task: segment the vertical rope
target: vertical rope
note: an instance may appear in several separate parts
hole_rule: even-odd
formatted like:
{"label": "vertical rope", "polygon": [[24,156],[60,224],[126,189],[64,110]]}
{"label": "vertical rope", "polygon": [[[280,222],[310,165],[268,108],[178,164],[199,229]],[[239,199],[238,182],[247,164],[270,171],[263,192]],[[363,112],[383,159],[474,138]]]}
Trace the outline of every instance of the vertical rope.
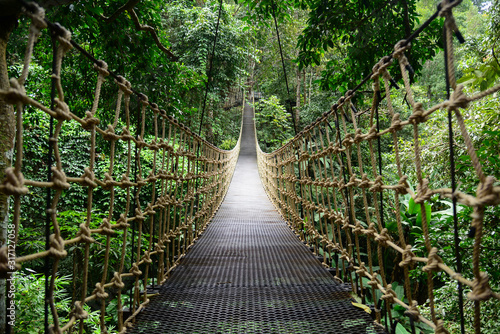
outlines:
{"label": "vertical rope", "polygon": [[[44,330],[46,334],[49,334],[49,303],[48,298],[50,266],[50,257],[45,257],[44,262],[45,288],[44,309]],[[51,104],[50,109],[54,111],[56,92],[56,79],[54,76],[56,73],[56,57],[57,49],[56,38],[54,34],[51,34],[52,50],[53,55],[52,68],[51,93]],[[49,212],[52,200],[51,195],[51,188],[47,188],[46,195],[46,211],[45,234],[45,246],[46,250],[50,250],[50,243],[49,239],[50,235],[50,229],[51,217]],[[52,143],[53,129],[53,117],[50,116],[49,127],[48,147],[47,160],[47,183],[52,179],[52,155],[53,147]]]}
{"label": "vertical rope", "polygon": [[[451,179],[452,201],[454,236],[454,242],[456,266],[457,273],[462,273],[462,267],[460,251],[460,241],[458,231],[457,200],[455,195],[456,189],[456,176],[454,152],[453,117],[452,109],[448,109],[448,128],[449,150],[450,172]],[[445,77],[446,85],[447,99],[450,100],[450,85],[448,61],[448,54],[450,50],[448,48],[448,38],[447,27],[446,23],[443,27],[443,37],[445,41],[444,46]],[[459,305],[460,328],[462,334],[465,334],[463,290],[462,284],[459,280],[457,283],[457,289]]]}
{"label": "vertical rope", "polygon": [[295,135],[296,135],[298,130],[293,109],[291,105],[290,92],[287,78],[287,74],[281,45],[280,37],[275,10],[276,4],[275,6],[274,0],[271,5],[273,18],[275,24],[275,28],[277,35],[278,42],[280,53],[283,71],[284,73],[284,77],[286,85],[288,100],[288,104],[290,108],[290,112],[292,119]]}
{"label": "vertical rope", "polygon": [[223,0],[220,0],[220,2],[217,21],[215,33],[213,46],[212,49],[212,57],[210,58],[208,74],[207,75],[207,79],[205,87],[205,94],[203,102],[202,112],[199,129],[198,134],[201,137],[201,133],[203,124],[207,98],[208,94],[209,83],[211,79],[212,71],[213,60],[215,56],[215,50],[217,39],[220,19],[222,10]]}

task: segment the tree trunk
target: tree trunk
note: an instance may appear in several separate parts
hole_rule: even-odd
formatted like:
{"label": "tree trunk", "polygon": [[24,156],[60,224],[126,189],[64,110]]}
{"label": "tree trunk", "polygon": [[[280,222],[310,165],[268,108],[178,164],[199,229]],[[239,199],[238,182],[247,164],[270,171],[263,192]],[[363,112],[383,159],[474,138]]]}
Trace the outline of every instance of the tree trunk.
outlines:
{"label": "tree trunk", "polygon": [[299,128],[300,112],[300,108],[301,96],[300,97],[301,89],[301,72],[297,67],[297,80],[296,97],[296,101],[295,120],[296,127]]}
{"label": "tree trunk", "polygon": [[209,142],[214,144],[214,135],[212,125],[214,117],[214,112],[212,108],[213,107],[215,107],[211,104],[210,104],[207,109],[207,121],[205,122],[206,134],[206,140]]}
{"label": "tree trunk", "polygon": [[308,95],[308,104],[312,103],[311,102],[312,85],[313,71],[313,69],[311,68],[309,80],[309,85],[308,90],[309,88]]}
{"label": "tree trunk", "polygon": [[306,70],[305,67],[302,71],[302,88],[304,92],[303,97],[303,101],[302,105],[306,105]]}
{"label": "tree trunk", "polygon": [[[5,179],[5,171],[11,164],[11,159],[13,152],[15,132],[15,118],[12,106],[5,103],[0,97],[0,182]],[[16,24],[17,20],[17,15],[0,17],[0,89],[5,90],[9,88],[8,70],[6,60],[6,49],[9,36]],[[9,215],[9,197],[0,192],[0,246],[6,245],[7,235],[7,227]],[[0,279],[0,333],[5,333],[6,329],[6,279]]]}

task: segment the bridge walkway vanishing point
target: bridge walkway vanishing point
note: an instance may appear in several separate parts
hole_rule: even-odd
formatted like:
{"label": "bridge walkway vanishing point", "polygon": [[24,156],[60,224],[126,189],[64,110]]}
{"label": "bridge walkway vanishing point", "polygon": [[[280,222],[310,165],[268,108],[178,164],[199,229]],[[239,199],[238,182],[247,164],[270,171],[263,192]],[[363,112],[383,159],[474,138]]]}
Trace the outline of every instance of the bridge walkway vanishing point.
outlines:
{"label": "bridge walkway vanishing point", "polygon": [[136,325],[129,333],[359,333],[383,333],[383,329],[376,326],[368,313],[352,305],[349,291],[334,280],[332,275],[326,270],[304,244],[294,234],[269,201],[263,188],[257,170],[253,111],[248,104],[245,108],[240,155],[230,187],[223,203],[205,232],[189,251],[161,288],[160,292],[138,316]]}

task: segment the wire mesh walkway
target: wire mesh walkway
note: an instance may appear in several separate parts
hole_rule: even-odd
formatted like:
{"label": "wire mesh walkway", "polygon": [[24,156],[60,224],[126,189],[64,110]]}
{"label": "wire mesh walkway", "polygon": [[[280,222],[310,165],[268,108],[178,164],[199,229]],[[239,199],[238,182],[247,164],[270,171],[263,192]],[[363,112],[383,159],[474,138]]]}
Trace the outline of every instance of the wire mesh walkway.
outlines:
{"label": "wire mesh walkway", "polygon": [[371,318],[365,311],[352,306],[349,292],[334,280],[309,250],[288,227],[265,195],[257,170],[252,108],[247,105],[245,109],[241,151],[233,179],[225,200],[211,223],[197,242],[190,250],[155,297],[138,317],[136,326],[130,333],[380,333],[384,331],[375,327]]}

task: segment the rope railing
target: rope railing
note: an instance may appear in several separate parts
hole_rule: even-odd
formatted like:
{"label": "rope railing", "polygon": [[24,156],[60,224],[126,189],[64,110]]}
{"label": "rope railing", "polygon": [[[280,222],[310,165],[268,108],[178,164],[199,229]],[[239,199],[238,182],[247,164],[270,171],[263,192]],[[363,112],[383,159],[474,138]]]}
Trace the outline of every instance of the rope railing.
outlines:
{"label": "rope railing", "polygon": [[[50,197],[47,211],[49,217],[47,250],[30,254],[16,254],[15,263],[9,262],[12,254],[5,244],[0,250],[0,270],[3,275],[19,270],[22,265],[41,259],[50,260],[46,298],[52,318],[50,329],[52,333],[65,333],[76,330],[86,332],[89,304],[100,306],[100,332],[107,332],[107,308],[111,302],[116,302],[117,330],[124,333],[133,323],[134,317],[149,303],[148,286],[164,282],[190,247],[203,232],[223,200],[231,179],[239,152],[239,142],[232,151],[221,150],[203,139],[161,109],[144,95],[133,90],[129,81],[113,73],[114,82],[105,81],[110,73],[105,62],[93,59],[96,78],[94,98],[91,109],[84,114],[70,109],[67,102],[82,97],[64,95],[61,68],[65,54],[77,44],[71,40],[71,33],[60,25],[46,22],[42,8],[31,2],[23,11],[32,19],[22,73],[19,79],[10,78],[11,87],[0,95],[5,102],[15,106],[17,123],[15,139],[16,143],[14,167],[8,168],[0,186],[0,191],[13,197],[13,217],[10,223],[14,226],[15,236],[11,242],[16,243],[21,222],[21,198],[36,188],[48,189]],[[40,110],[55,120],[54,132],[49,139],[53,153],[49,160],[50,172],[48,180],[30,180],[23,177],[23,168],[27,163],[23,157],[23,114],[27,108]],[[54,54],[54,71],[52,75],[54,89],[53,108],[45,106],[24,89],[33,53],[33,46],[38,36],[48,25],[57,43]],[[73,298],[67,322],[61,323],[54,296],[55,282],[61,261],[69,256],[68,247],[81,249],[84,255],[82,272],[75,272],[73,279],[81,283],[81,294]],[[72,122],[87,132],[88,142],[79,150],[89,152],[90,158],[87,164],[66,171],[67,164],[62,157],[59,141],[63,125]],[[65,237],[62,232],[65,227],[58,214],[62,195],[75,188],[86,189],[85,219],[80,223],[76,234]],[[94,246],[98,238],[105,251],[102,274],[98,279],[89,275],[89,259],[96,250]],[[100,126],[104,113],[99,107],[105,99],[116,100],[114,116],[107,126]],[[99,191],[101,201],[110,202],[100,225],[95,227],[95,194]],[[109,148],[109,164],[98,172],[105,176],[100,179],[96,170],[97,152],[103,147]],[[125,194],[124,211],[118,211],[115,201],[118,191]],[[110,263],[110,250],[112,241],[119,259],[117,263]],[[105,84],[115,91],[116,96],[102,96],[102,88]],[[133,124],[131,101],[137,104],[137,124]],[[119,175],[116,166],[119,161],[125,165],[125,172]],[[130,295],[130,309],[126,312],[125,295]]]}
{"label": "rope railing", "polygon": [[[351,283],[353,291],[365,302],[368,294],[374,306],[376,322],[381,323],[382,316],[389,317],[385,324],[393,323],[391,309],[394,304],[403,307],[412,322],[423,322],[440,334],[449,333],[436,313],[434,295],[434,276],[441,271],[460,286],[469,286],[468,299],[473,302],[474,314],[473,327],[476,334],[481,332],[481,303],[492,298],[500,300],[500,295],[489,287],[487,274],[480,270],[481,245],[484,233],[484,213],[486,208],[500,205],[500,188],[493,177],[484,174],[482,164],[476,153],[461,112],[473,102],[500,91],[500,85],[472,96],[467,96],[462,86],[457,84],[454,71],[453,33],[460,36],[451,10],[460,2],[445,0],[438,6],[438,11],[430,20],[440,16],[445,18],[446,56],[446,79],[453,91],[447,100],[425,109],[422,103],[415,101],[408,73],[412,69],[404,53],[412,46],[408,39],[397,43],[392,54],[381,59],[373,68],[373,72],[356,90],[371,80],[373,87],[372,105],[369,120],[360,121],[356,112],[355,90],[347,92],[333,107],[282,147],[270,154],[258,149],[259,172],[268,196],[299,237],[313,248],[325,267],[329,268],[338,280]],[[421,214],[423,239],[425,247],[425,256],[417,256],[405,230],[399,208],[404,195],[409,195],[423,214],[432,197],[437,195],[473,209],[471,228],[474,240],[471,279],[466,278],[454,268],[457,263],[444,263],[430,235],[427,215]],[[475,196],[460,190],[453,184],[452,188],[433,188],[433,182],[424,176],[422,168],[420,124],[432,119],[439,111],[445,111],[454,116],[478,181]],[[397,112],[390,92],[393,81],[389,68],[395,60],[399,63],[408,103],[412,108],[406,120]],[[404,175],[400,160],[399,141],[403,132],[413,134],[413,156],[417,185],[416,192],[408,183],[408,177]],[[389,162],[396,168],[397,181],[391,184],[383,173],[381,146],[381,138],[392,143],[395,159]],[[384,257],[390,249],[396,255],[395,266],[401,268],[404,285],[404,296],[398,296],[393,289],[394,278],[387,274],[387,261]],[[419,306],[414,292],[418,281],[410,275],[410,270],[420,267],[427,276],[428,303]],[[390,123],[384,130],[378,114],[381,103],[381,79],[385,92],[385,111]],[[384,216],[391,215],[397,226],[395,233],[390,233],[385,225]],[[426,26],[409,36],[414,39]],[[428,316],[422,316],[422,309],[427,309]],[[387,207],[387,198],[392,204]]]}

